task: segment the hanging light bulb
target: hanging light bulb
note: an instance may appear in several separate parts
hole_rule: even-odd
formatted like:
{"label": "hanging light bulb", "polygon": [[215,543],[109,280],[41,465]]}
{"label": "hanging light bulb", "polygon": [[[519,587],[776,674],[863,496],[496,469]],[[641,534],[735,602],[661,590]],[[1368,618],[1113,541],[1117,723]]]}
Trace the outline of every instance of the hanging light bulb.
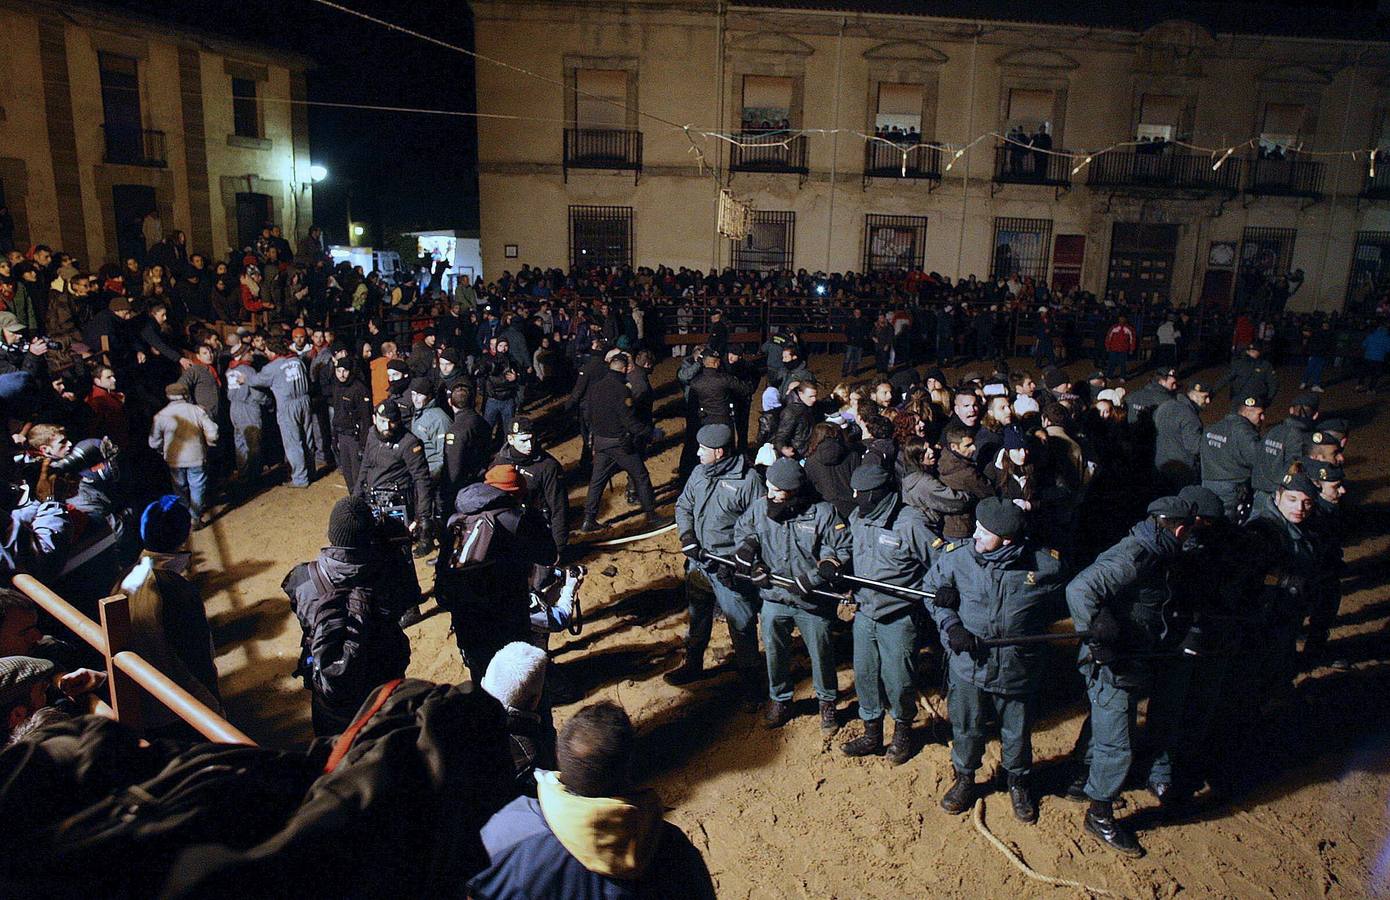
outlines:
{"label": "hanging light bulb", "polygon": [[[905,178],[907,175],[908,159],[909,151],[903,151],[902,156],[901,176]],[[1372,176],[1374,175],[1374,171],[1372,168]]]}
{"label": "hanging light bulb", "polygon": [[1376,176],[1376,160],[1378,152],[1378,148],[1375,148],[1370,151],[1369,158],[1369,178],[1374,180]]}
{"label": "hanging light bulb", "polygon": [[965,148],[956,149],[952,158],[947,164],[943,173],[949,172],[952,167],[965,153]]}
{"label": "hanging light bulb", "polygon": [[1231,147],[1226,149],[1224,153],[1212,167],[1212,171],[1217,171],[1226,160],[1228,158],[1233,154],[1235,148]]}
{"label": "hanging light bulb", "polygon": [[1086,166],[1092,161],[1093,157],[1092,155],[1087,155],[1079,164],[1072,169],[1071,174],[1074,176],[1080,172]]}

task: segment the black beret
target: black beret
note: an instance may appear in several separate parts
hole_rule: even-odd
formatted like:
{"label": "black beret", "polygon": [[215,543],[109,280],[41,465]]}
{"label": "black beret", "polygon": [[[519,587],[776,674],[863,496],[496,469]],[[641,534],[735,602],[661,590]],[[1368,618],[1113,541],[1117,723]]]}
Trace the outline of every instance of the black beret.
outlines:
{"label": "black beret", "polygon": [[1023,511],[1013,501],[990,497],[980,501],[976,509],[977,522],[988,531],[1002,538],[1014,540],[1021,539],[1024,535],[1026,523]]}
{"label": "black beret", "polygon": [[1307,473],[1297,472],[1284,475],[1279,486],[1281,490],[1301,492],[1311,497],[1319,495],[1321,491],[1317,484]]}
{"label": "black beret", "polygon": [[850,482],[850,487],[856,491],[872,491],[889,485],[892,480],[890,473],[883,466],[875,464],[860,465],[853,473]]}
{"label": "black beret", "polygon": [[1319,460],[1305,458],[1300,461],[1305,472],[1316,482],[1340,482],[1345,480],[1345,475],[1343,467],[1332,463]]}
{"label": "black beret", "polygon": [[767,472],[767,482],[776,488],[786,491],[799,491],[805,485],[806,477],[802,466],[795,460],[785,457],[776,460],[769,468]]}
{"label": "black beret", "polygon": [[716,423],[703,426],[697,431],[697,441],[699,445],[713,449],[727,448],[732,442],[734,437],[732,429],[727,425]]}
{"label": "black beret", "polygon": [[1148,515],[1172,519],[1190,519],[1195,513],[1193,504],[1179,496],[1167,496],[1156,499],[1149,504],[1146,511]]}
{"label": "black beret", "polygon": [[1190,506],[1196,516],[1213,519],[1223,519],[1225,515],[1224,505],[1219,497],[1208,488],[1197,485],[1189,485],[1182,488],[1177,496]]}

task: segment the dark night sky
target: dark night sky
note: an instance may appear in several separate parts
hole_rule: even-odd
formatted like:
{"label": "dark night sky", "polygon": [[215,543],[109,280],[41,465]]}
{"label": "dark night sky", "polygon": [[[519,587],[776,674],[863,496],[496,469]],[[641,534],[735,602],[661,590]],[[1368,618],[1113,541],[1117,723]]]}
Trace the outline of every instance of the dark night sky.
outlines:
{"label": "dark night sky", "polygon": [[[99,5],[125,9],[173,24],[293,51],[316,61],[308,76],[310,100],[470,111],[474,109],[473,68],[471,58],[306,0],[108,0]],[[476,131],[471,118],[310,107],[310,137],[313,161],[329,168],[330,177],[315,187],[315,217],[332,243],[346,243],[346,199],[350,189],[353,217],[389,232],[430,228],[476,228]],[[466,48],[473,46],[471,14],[466,2],[369,0],[342,0],[344,5]]]}

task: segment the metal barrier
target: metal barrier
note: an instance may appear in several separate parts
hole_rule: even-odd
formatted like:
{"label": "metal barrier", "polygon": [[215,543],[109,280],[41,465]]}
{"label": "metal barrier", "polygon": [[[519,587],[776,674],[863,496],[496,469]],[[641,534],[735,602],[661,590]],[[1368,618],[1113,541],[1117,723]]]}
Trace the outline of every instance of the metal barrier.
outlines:
{"label": "metal barrier", "polygon": [[108,689],[111,697],[111,717],[136,731],[140,729],[140,689],[144,690],[197,731],[214,742],[255,746],[254,741],[194,697],[137,653],[124,648],[130,643],[131,624],[128,597],[116,595],[100,600],[101,624],[97,624],[31,575],[19,574],[11,580],[15,587],[105,657]]}

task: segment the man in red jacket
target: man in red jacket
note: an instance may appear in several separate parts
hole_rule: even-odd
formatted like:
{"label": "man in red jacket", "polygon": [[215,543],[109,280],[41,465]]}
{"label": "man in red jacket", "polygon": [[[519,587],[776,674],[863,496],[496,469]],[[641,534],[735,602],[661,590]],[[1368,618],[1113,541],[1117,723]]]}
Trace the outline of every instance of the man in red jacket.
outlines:
{"label": "man in red jacket", "polygon": [[1130,356],[1137,348],[1137,338],[1133,327],[1129,325],[1126,316],[1121,315],[1107,333],[1104,343],[1107,354],[1106,377],[1111,378],[1116,377],[1125,380],[1128,360]]}

